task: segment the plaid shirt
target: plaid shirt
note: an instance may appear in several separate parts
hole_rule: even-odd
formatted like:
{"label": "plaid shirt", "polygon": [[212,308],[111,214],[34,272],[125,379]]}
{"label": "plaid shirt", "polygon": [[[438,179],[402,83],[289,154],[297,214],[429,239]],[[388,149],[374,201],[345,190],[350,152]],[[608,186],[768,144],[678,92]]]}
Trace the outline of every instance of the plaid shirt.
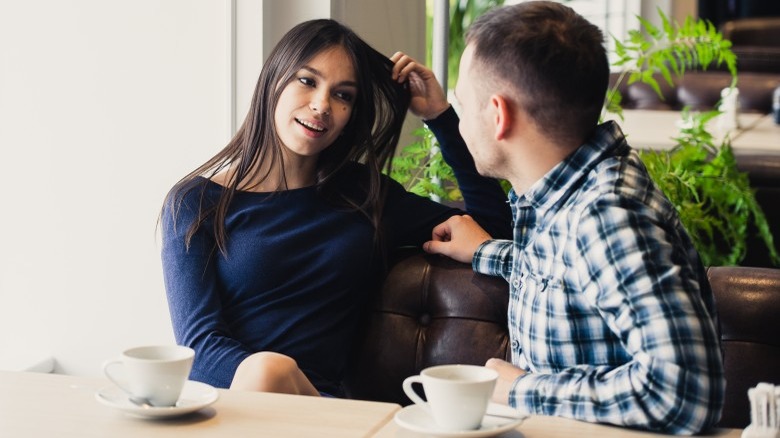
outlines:
{"label": "plaid shirt", "polygon": [[503,276],[511,285],[508,315],[513,364],[529,372],[514,382],[508,403],[524,413],[553,415],[680,434],[697,433],[718,421],[723,403],[725,383],[713,297],[701,262],[671,203],[651,181],[637,154],[628,146],[617,124],[610,122],[598,127],[594,136],[519,197],[512,190],[509,195],[515,219],[514,241],[492,240],[481,245],[473,260],[473,268],[480,273]]}

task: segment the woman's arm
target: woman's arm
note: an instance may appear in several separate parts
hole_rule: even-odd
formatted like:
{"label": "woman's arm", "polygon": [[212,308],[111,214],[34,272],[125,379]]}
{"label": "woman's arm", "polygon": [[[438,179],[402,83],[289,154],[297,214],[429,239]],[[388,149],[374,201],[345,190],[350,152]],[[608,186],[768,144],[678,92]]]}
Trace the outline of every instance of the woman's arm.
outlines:
{"label": "woman's arm", "polygon": [[162,213],[162,261],[165,286],[176,343],[194,348],[196,354],[190,378],[223,388],[229,387],[237,367],[251,353],[243,345],[231,336],[230,329],[222,317],[222,306],[220,298],[220,284],[215,267],[215,260],[221,256],[217,250],[208,222],[204,223],[194,235],[188,249],[185,244],[185,234],[196,217],[200,202],[200,188],[189,191],[178,210],[167,204]]}
{"label": "woman's arm", "polygon": [[459,119],[455,111],[451,107],[433,120],[425,120],[428,126],[437,138],[444,159],[452,167],[464,199],[466,211],[495,239],[512,239],[511,209],[506,195],[497,180],[480,175],[477,170],[473,158],[469,152],[458,128]]}
{"label": "woman's arm", "polygon": [[[445,161],[452,167],[464,198],[466,210],[493,238],[512,238],[511,218],[511,211],[502,188],[496,180],[481,176],[477,171],[473,160],[459,132],[457,115],[448,102],[445,94],[432,71],[401,52],[397,52],[390,59],[394,62],[393,77],[400,82],[409,81],[411,96],[410,112],[423,119],[436,136]],[[450,211],[443,219],[459,213]]]}

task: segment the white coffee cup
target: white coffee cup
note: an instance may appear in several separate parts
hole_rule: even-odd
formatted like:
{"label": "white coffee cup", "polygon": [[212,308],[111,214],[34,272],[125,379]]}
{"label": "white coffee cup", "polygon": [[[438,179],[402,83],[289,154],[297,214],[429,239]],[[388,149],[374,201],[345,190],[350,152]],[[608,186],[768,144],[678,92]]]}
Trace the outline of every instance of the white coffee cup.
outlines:
{"label": "white coffee cup", "polygon": [[[429,412],[437,425],[443,430],[449,431],[472,430],[480,427],[495,386],[498,375],[497,371],[482,366],[468,365],[442,365],[424,369],[420,374],[406,378],[403,383],[403,389],[407,396],[415,403],[421,406]],[[427,398],[427,402],[422,399],[412,387],[413,383],[421,383]]]}
{"label": "white coffee cup", "polygon": [[144,346],[132,348],[124,351],[119,359],[106,361],[103,365],[103,371],[108,378],[135,400],[139,400],[156,407],[175,406],[191,370],[195,351],[188,347],[173,345],[160,345],[158,346]]}

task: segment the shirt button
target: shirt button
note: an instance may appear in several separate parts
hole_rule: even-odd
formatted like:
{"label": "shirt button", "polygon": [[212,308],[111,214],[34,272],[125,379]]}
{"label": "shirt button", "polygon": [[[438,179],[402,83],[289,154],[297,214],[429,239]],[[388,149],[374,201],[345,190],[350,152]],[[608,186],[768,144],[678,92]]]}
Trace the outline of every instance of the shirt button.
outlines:
{"label": "shirt button", "polygon": [[512,340],[511,342],[511,346],[513,350],[518,350],[519,348],[519,341],[515,340]]}
{"label": "shirt button", "polygon": [[522,284],[519,280],[515,279],[516,280],[513,280],[512,284],[515,289],[519,289],[520,288]]}

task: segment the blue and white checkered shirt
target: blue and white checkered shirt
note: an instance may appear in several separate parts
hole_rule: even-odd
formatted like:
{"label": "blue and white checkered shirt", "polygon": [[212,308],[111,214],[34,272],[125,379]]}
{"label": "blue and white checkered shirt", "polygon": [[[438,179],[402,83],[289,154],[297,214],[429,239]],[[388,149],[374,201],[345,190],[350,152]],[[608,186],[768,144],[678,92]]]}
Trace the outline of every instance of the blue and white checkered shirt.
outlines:
{"label": "blue and white checkered shirt", "polygon": [[492,240],[481,245],[473,259],[473,268],[480,273],[503,276],[510,284],[509,326],[513,364],[530,372],[514,381],[508,403],[525,413],[559,416],[680,434],[694,434],[717,423],[723,404],[725,382],[713,296],[698,256],[671,203],[652,182],[636,153],[627,145],[622,132],[613,121],[599,126],[591,138],[521,196],[509,192],[515,220],[514,241]]}

